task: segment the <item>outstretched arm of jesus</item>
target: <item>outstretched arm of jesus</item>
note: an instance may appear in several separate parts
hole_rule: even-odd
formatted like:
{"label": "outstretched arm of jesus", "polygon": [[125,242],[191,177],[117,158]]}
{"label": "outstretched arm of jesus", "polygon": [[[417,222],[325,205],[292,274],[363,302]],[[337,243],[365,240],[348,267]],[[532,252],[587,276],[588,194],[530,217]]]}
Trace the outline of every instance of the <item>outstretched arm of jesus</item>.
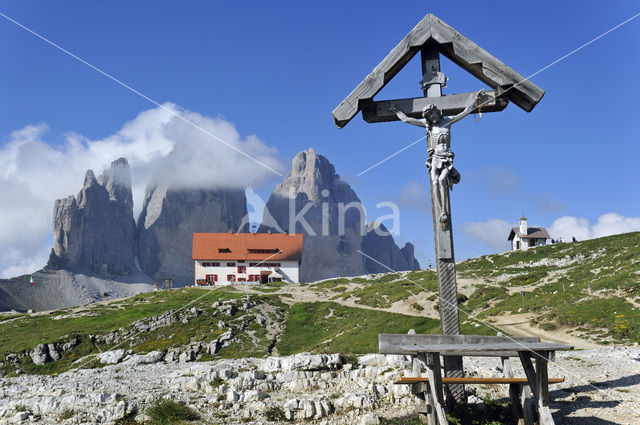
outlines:
{"label": "outstretched arm of jesus", "polygon": [[426,128],[426,124],[425,124],[424,120],[417,119],[409,117],[401,111],[394,105],[390,107],[390,111],[394,112],[397,115],[400,120],[406,123],[421,127]]}
{"label": "outstretched arm of jesus", "polygon": [[471,113],[479,103],[482,105],[483,98],[486,90],[482,89],[474,96],[472,101],[468,104],[464,110],[460,113],[451,118],[447,124],[449,126],[459,121]]}

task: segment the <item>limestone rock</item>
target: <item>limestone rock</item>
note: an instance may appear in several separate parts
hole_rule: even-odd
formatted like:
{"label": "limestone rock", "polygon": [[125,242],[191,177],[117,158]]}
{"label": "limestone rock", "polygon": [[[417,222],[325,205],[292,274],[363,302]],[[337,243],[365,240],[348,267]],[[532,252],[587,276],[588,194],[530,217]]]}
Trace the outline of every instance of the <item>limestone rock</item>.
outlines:
{"label": "limestone rock", "polygon": [[[263,223],[269,224],[267,218],[275,220],[269,226],[262,224],[260,231],[304,233],[303,253],[301,267],[301,281],[307,282],[330,277],[359,275],[364,273],[364,258],[356,251],[361,248],[365,217],[357,207],[361,202],[349,184],[341,179],[328,159],[311,148],[297,154],[292,163],[292,170],[285,176],[284,181],[277,185],[266,206]],[[340,213],[340,203],[344,209],[344,214]],[[297,216],[302,218],[298,220],[289,220]],[[341,225],[340,214],[344,217]]]}
{"label": "limestone rock", "polygon": [[71,196],[55,201],[53,215],[54,247],[48,264],[49,268],[64,268],[74,272],[87,271],[109,277],[127,275],[134,270],[135,225],[133,218],[130,169],[126,159],[120,158],[112,163],[110,168],[97,180],[92,170],[87,171],[83,187],[77,197]]}
{"label": "limestone rock", "polygon": [[[393,270],[412,270],[417,264],[408,249],[403,253],[395,243],[392,236],[381,236],[371,231],[380,225],[375,224],[365,225],[366,217],[358,197],[348,183],[342,180],[326,157],[317,153],[313,148],[297,153],[292,163],[292,169],[276,187],[266,206],[260,231],[304,233],[303,254],[301,268],[301,282],[308,282],[338,276],[353,276],[368,273],[389,272],[359,253],[361,251],[386,265]],[[411,255],[411,261],[406,260]]]}
{"label": "limestone rock", "polygon": [[409,270],[416,270],[420,269],[420,265],[418,261],[415,257],[415,248],[413,244],[408,241],[400,250],[402,254],[406,260],[409,266]]}
{"label": "limestone rock", "polygon": [[40,344],[29,354],[34,364],[38,365],[42,365],[51,360],[49,354],[48,345],[44,344]]}
{"label": "limestone rock", "polygon": [[[377,222],[367,223],[366,234],[363,239],[362,246],[362,251],[369,257],[365,257],[365,269],[367,273],[387,273],[393,271],[413,270],[416,262],[417,262],[413,256],[413,245],[410,244],[405,245],[406,250],[403,252],[396,244],[392,236],[384,224]],[[410,245],[410,248],[406,246]]]}
{"label": "limestone rock", "polygon": [[115,364],[120,362],[123,358],[125,353],[125,349],[117,349],[115,350],[103,352],[97,355],[98,360],[103,364]]}
{"label": "limestone rock", "polygon": [[380,420],[379,417],[375,414],[371,413],[367,413],[362,417],[361,424],[362,425],[376,425],[380,424]]}
{"label": "limestone rock", "polygon": [[152,364],[157,363],[163,360],[165,353],[160,351],[152,351],[148,353],[143,355],[134,354],[123,363],[130,365]]}
{"label": "limestone rock", "polygon": [[62,358],[62,354],[60,352],[59,347],[57,343],[51,343],[47,345],[50,358],[54,361],[58,361]]}
{"label": "limestone rock", "polygon": [[157,280],[173,279],[176,284],[193,284],[193,263],[191,255],[194,232],[222,232],[244,230],[239,228],[247,212],[245,192],[241,189],[191,189],[173,188],[165,184],[154,183],[147,186],[143,207],[138,220],[138,257],[142,271]]}

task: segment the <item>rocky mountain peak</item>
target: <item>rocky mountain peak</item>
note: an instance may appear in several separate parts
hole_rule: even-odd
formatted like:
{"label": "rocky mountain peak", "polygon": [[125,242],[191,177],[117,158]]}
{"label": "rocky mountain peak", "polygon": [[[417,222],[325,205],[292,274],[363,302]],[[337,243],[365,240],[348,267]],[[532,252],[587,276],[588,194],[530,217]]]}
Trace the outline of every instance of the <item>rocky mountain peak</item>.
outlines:
{"label": "rocky mountain peak", "polygon": [[380,271],[375,262],[365,261],[365,257],[358,251],[365,252],[370,250],[394,270],[407,270],[412,268],[414,261],[408,262],[398,248],[391,235],[379,236],[372,224],[368,230],[365,225],[366,217],[358,196],[348,183],[341,179],[328,159],[313,149],[307,149],[297,154],[292,161],[292,169],[276,187],[266,206],[260,231],[285,231],[305,234],[301,270],[301,279],[306,282],[338,276],[351,276]]}
{"label": "rocky mountain peak", "polygon": [[200,232],[226,232],[230,229],[238,231],[247,213],[246,197],[243,189],[209,189],[173,187],[164,183],[150,183],[147,188],[138,222],[137,254],[142,271],[159,282],[170,277],[177,284],[193,284],[193,263],[191,256],[193,233]]}
{"label": "rocky mountain peak", "polygon": [[119,158],[111,163],[110,168],[104,171],[99,180],[100,184],[106,188],[112,201],[122,201],[126,206],[133,206],[133,201],[131,189],[131,173],[127,158]]}
{"label": "rocky mountain peak", "polygon": [[72,196],[55,201],[53,215],[54,246],[49,263],[51,268],[64,268],[74,272],[90,272],[109,277],[128,275],[134,269],[135,225],[133,218],[130,170],[125,158],[113,162],[110,168],[97,180],[92,170],[87,170],[82,188],[76,197]]}
{"label": "rocky mountain peak", "polygon": [[323,198],[331,197],[336,189],[343,190],[344,183],[336,173],[335,168],[326,157],[316,152],[312,147],[308,149],[300,152],[292,159],[292,169],[286,176],[283,183],[277,187],[275,191],[281,195],[287,197],[290,195],[290,190],[293,186],[296,194],[300,193],[305,194],[308,200],[314,202],[322,202]]}

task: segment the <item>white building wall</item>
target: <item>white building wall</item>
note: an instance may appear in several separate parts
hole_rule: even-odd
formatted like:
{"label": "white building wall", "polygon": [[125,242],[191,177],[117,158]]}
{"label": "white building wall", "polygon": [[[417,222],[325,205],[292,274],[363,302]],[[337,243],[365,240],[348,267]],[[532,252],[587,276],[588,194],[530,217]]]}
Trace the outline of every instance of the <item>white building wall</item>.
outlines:
{"label": "white building wall", "polygon": [[512,241],[512,250],[518,250],[517,246],[517,242],[520,241],[520,250],[526,249],[530,247],[546,245],[546,239],[539,238],[537,239],[529,239],[531,238],[522,239],[517,235],[515,235]]}
{"label": "white building wall", "polygon": [[[206,279],[206,275],[212,274],[217,275],[218,279],[216,284],[223,284],[232,283],[227,280],[228,275],[235,275],[235,282],[237,283],[239,278],[244,278],[249,283],[249,275],[260,275],[260,271],[271,271],[283,275],[283,281],[299,283],[299,265],[298,261],[264,261],[269,264],[276,263],[281,265],[278,267],[273,267],[262,264],[258,266],[249,266],[249,264],[260,263],[256,260],[247,261],[219,260],[195,260],[195,281],[202,279]],[[219,263],[221,266],[214,266],[204,267],[201,263]],[[238,266],[246,266],[246,273],[238,273]],[[235,264],[232,267],[227,265],[231,263]]]}

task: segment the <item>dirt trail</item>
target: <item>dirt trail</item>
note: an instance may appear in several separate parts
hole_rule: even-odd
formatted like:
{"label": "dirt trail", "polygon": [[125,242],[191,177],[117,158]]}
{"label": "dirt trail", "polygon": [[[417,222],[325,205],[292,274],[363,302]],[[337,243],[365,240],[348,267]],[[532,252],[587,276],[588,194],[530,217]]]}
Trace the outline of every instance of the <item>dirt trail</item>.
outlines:
{"label": "dirt trail", "polygon": [[601,348],[603,346],[588,340],[571,335],[568,331],[563,329],[548,331],[542,329],[531,325],[530,321],[534,316],[528,313],[524,314],[519,314],[493,317],[493,324],[503,329],[509,334],[513,336],[528,336],[537,337],[546,342],[554,342],[573,346],[577,349],[596,349]]}
{"label": "dirt trail", "polygon": [[[252,294],[267,295],[278,295],[282,297],[282,301],[286,304],[320,302],[332,302],[343,306],[396,313],[413,316],[437,318],[437,315],[427,314],[426,309],[421,312],[415,310],[409,306],[416,301],[415,297],[410,297],[406,300],[401,301],[394,303],[390,308],[381,308],[369,306],[357,303],[355,299],[351,298],[345,299],[340,298],[332,299],[337,294],[329,291],[323,291],[319,289],[311,287],[303,287],[298,285],[284,286],[273,292],[264,292],[247,285],[240,285],[236,287],[240,292]],[[355,289],[356,285],[352,284],[344,284],[348,291]]]}

